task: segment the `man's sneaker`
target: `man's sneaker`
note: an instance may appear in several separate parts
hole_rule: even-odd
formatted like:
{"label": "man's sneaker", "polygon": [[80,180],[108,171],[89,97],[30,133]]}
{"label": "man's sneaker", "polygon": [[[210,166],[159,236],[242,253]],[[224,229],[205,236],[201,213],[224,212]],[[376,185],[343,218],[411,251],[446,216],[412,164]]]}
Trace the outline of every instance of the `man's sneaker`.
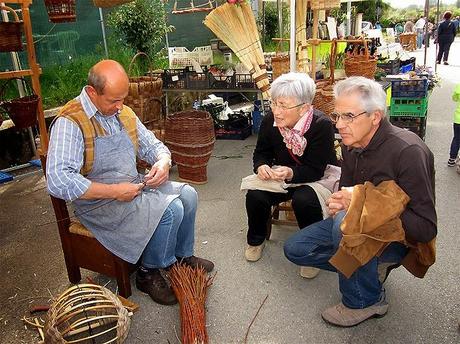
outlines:
{"label": "man's sneaker", "polygon": [[265,242],[264,241],[261,245],[255,246],[248,245],[245,251],[245,257],[247,261],[254,262],[258,261],[261,257],[265,244]]}
{"label": "man's sneaker", "polygon": [[389,307],[386,301],[382,300],[375,304],[366,308],[362,309],[352,309],[347,307],[341,303],[335,306],[326,309],[321,315],[324,320],[330,324],[342,327],[349,327],[357,325],[362,322],[368,319],[376,317],[383,317],[387,312]]}
{"label": "man's sneaker", "polygon": [[177,299],[172,289],[165,278],[164,278],[159,269],[150,269],[146,270],[142,268],[139,268],[136,275],[136,287],[141,291],[147,294],[156,302],[163,305],[173,305],[177,303]]}
{"label": "man's sneaker", "polygon": [[306,266],[301,266],[300,271],[300,276],[308,279],[312,279],[316,277],[319,274],[320,270],[320,269],[312,267]]}
{"label": "man's sneaker", "polygon": [[194,268],[196,267],[203,268],[205,271],[210,272],[214,269],[214,263],[210,261],[203,258],[201,258],[191,255],[193,256],[183,258],[179,257],[176,257],[178,262],[189,266]]}
{"label": "man's sneaker", "polygon": [[451,158],[449,158],[447,163],[448,167],[454,167],[455,165],[456,160]]}

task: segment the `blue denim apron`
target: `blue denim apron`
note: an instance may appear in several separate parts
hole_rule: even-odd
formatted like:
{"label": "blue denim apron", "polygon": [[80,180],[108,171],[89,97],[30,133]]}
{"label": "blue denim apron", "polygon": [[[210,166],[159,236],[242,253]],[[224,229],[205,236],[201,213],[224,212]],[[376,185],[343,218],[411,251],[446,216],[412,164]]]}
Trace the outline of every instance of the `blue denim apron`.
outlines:
{"label": "blue denim apron", "polygon": [[[85,200],[79,199],[73,202],[75,209],[75,214],[81,223],[90,230],[101,244],[117,256],[130,263],[136,263],[139,259],[148,242],[152,236],[165,210],[172,201],[179,196],[183,183],[171,182],[167,181],[155,189],[145,187],[141,194],[128,203],[111,199],[93,200]],[[136,157],[133,145],[125,129],[115,134],[96,137],[95,142],[95,150],[93,167],[87,178],[92,181],[108,184],[127,182],[138,183],[142,182],[142,176],[138,174],[136,166]]]}

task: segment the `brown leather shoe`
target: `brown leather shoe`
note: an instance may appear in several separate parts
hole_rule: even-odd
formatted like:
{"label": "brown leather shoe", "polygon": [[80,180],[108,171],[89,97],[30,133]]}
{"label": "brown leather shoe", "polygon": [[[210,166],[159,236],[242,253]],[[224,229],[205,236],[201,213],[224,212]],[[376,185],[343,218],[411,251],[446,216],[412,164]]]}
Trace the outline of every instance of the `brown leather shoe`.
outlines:
{"label": "brown leather shoe", "polygon": [[202,267],[205,271],[210,272],[212,271],[214,267],[214,263],[210,261],[203,258],[200,258],[192,255],[192,256],[184,258],[178,257],[176,257],[179,263],[183,263],[191,267]]}
{"label": "brown leather shoe", "polygon": [[146,272],[139,269],[136,275],[136,287],[141,291],[147,294],[156,302],[163,305],[173,305],[177,303],[177,299],[172,289],[162,275],[159,269],[152,269]]}

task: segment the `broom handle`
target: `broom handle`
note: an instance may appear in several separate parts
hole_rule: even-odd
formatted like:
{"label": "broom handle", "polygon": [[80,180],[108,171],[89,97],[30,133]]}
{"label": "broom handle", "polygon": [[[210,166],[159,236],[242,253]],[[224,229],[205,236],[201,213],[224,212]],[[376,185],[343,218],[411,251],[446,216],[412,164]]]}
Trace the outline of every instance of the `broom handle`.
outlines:
{"label": "broom handle", "polygon": [[334,38],[331,44],[331,48],[330,65],[330,74],[331,84],[333,85],[335,80],[334,79],[335,66],[337,47],[337,42]]}

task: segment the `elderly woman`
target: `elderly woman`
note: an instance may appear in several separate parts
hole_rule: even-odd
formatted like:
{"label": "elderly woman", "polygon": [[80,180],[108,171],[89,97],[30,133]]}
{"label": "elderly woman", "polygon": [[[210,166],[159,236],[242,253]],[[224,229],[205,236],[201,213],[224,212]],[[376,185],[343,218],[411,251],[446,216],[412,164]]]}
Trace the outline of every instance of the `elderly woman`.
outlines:
{"label": "elderly woman", "polygon": [[[336,164],[336,158],[334,147],[334,130],[332,122],[320,111],[313,109],[312,103],[315,93],[315,82],[304,73],[289,73],[280,76],[273,83],[271,89],[272,100],[271,105],[272,111],[265,116],[261,125],[253,158],[254,171],[261,180],[270,180],[285,181],[289,183],[305,183],[317,181],[323,176],[327,164]],[[310,186],[304,185],[293,188],[289,188],[287,193],[280,193],[258,190],[248,190],[246,197],[246,206],[248,219],[247,246],[244,257],[249,261],[256,261],[260,259],[264,246],[267,228],[272,206],[284,201],[292,199],[292,204],[300,229],[323,219],[322,208],[315,192]]]}

